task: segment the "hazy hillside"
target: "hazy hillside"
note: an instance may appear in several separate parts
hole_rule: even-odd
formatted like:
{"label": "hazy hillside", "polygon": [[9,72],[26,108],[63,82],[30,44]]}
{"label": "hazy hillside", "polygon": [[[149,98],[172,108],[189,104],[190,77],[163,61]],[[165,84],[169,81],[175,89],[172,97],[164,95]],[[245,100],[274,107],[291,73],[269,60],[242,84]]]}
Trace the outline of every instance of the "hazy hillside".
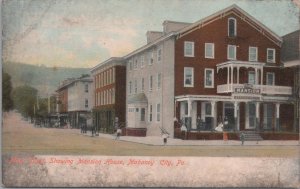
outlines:
{"label": "hazy hillside", "polygon": [[38,66],[26,64],[18,63],[8,62],[3,64],[3,71],[11,75],[12,79],[13,87],[22,85],[27,84],[39,90],[39,95],[45,96],[47,93],[51,94],[54,92],[61,81],[67,78],[75,77],[79,77],[83,74],[89,74],[89,69],[85,68],[74,68],[56,67],[52,67]]}

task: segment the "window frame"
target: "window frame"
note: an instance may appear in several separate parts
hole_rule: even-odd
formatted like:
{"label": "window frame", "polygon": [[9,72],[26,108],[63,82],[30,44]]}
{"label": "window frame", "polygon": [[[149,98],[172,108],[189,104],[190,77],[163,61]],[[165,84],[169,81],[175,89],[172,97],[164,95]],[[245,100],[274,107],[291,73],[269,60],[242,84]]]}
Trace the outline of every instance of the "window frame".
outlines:
{"label": "window frame", "polygon": [[160,63],[162,60],[162,49],[160,46],[157,50],[157,63]]}
{"label": "window frame", "polygon": [[[255,62],[259,61],[258,60],[258,48],[253,46],[249,46],[248,51],[248,61]],[[251,60],[251,50],[249,49],[255,49],[255,59],[253,60]]]}
{"label": "window frame", "polygon": [[150,75],[149,78],[149,91],[151,92],[153,89],[153,75]]}
{"label": "window frame", "polygon": [[[232,17],[228,18],[228,37],[236,37],[237,35],[237,22],[236,18]],[[230,30],[230,20],[233,20],[234,22],[234,32],[233,36],[231,35]]]}
{"label": "window frame", "polygon": [[[273,72],[267,72],[266,75],[266,85],[270,86],[274,86],[275,84],[275,73]],[[268,75],[272,75],[273,79],[273,83],[271,84],[272,85],[268,84]]]}
{"label": "window frame", "polygon": [[161,106],[159,102],[157,105],[156,103],[156,112],[157,116],[156,117],[156,121],[159,122],[161,121]]}
{"label": "window frame", "polygon": [[[216,58],[215,57],[215,53],[214,50],[215,52],[214,43],[205,43],[205,58],[212,59]],[[208,45],[212,45],[212,56],[208,56],[207,53],[207,49]]]}
{"label": "window frame", "polygon": [[[214,69],[212,68],[205,68],[204,71],[205,72],[204,75],[204,88],[214,88]],[[212,72],[211,76],[212,74],[212,80],[211,78],[212,82],[212,85],[210,86],[211,85],[207,85],[206,80],[207,71],[212,71],[211,74]]]}
{"label": "window frame", "polygon": [[[267,61],[266,59],[267,63],[276,63],[276,49],[274,48],[267,48],[267,56],[266,57]],[[269,51],[270,49],[273,53],[273,60],[269,60]]]}
{"label": "window frame", "polygon": [[[183,80],[184,84],[184,87],[194,87],[194,67],[184,67],[184,82]],[[191,78],[191,84],[186,84],[186,74],[187,70],[191,70],[192,75]]]}
{"label": "window frame", "polygon": [[[195,45],[193,41],[184,41],[184,57],[194,57],[194,49]],[[191,49],[192,47],[191,52],[192,50],[191,55],[186,53],[188,52],[186,51],[188,51],[186,47],[187,47],[188,43],[189,44],[193,45],[191,47]]]}
{"label": "window frame", "polygon": [[[238,46],[234,45],[227,45],[227,59],[230,60],[236,60],[237,51],[236,47]],[[234,58],[230,58],[230,47],[234,47]]]}
{"label": "window frame", "polygon": [[153,108],[152,104],[149,104],[149,117],[148,121],[151,122],[153,121]]}
{"label": "window frame", "polygon": [[158,73],[157,76],[157,88],[158,90],[161,89],[161,73]]}

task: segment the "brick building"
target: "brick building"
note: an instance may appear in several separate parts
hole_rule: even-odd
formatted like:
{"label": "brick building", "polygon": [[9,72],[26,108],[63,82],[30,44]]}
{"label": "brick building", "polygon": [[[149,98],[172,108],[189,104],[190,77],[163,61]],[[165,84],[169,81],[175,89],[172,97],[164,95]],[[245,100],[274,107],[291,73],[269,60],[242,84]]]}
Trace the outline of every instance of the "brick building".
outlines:
{"label": "brick building", "polygon": [[94,124],[98,132],[109,133],[114,133],[114,123],[115,117],[118,117],[120,123],[125,125],[125,109],[126,83],[126,67],[124,63],[124,59],[117,57],[112,57],[91,69],[92,76],[94,81],[94,105],[93,112]]}
{"label": "brick building", "polygon": [[237,6],[233,5],[199,21],[179,31],[175,46],[175,87],[176,117],[186,122],[188,129],[191,133],[199,131],[213,131],[219,122],[225,123],[225,129],[233,132],[251,130],[261,132],[272,131],[270,132],[293,131],[293,113],[296,108],[293,103],[292,89],[293,81],[292,73],[290,69],[284,69],[280,60],[282,39],[277,35],[257,20]]}

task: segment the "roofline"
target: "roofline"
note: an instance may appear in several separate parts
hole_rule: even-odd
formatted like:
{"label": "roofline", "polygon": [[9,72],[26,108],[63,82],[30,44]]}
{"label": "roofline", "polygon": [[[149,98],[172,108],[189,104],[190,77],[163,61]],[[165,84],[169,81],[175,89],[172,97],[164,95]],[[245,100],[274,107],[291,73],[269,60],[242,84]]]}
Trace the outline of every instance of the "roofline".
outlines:
{"label": "roofline", "polygon": [[235,4],[232,5],[215,13],[211,15],[197,21],[191,25],[186,27],[181,30],[179,30],[179,33],[180,35],[200,25],[204,22],[209,21],[209,20],[214,18],[218,16],[223,14],[231,10],[236,9],[239,11],[251,20],[255,22],[257,25],[265,30],[273,37],[280,42],[281,45],[282,41],[282,38],[259,21],[241,8]]}
{"label": "roofline", "polygon": [[99,68],[100,67],[101,67],[113,61],[118,61],[119,62],[124,60],[124,58],[122,57],[112,57],[108,59],[103,62],[102,62],[98,64],[94,67],[90,69],[90,72],[92,72]]}
{"label": "roofline", "polygon": [[131,58],[129,57],[136,55],[134,54],[140,53],[140,52],[145,50],[163,41],[169,39],[169,38],[178,34],[177,32],[170,32],[170,33],[164,36],[163,36],[152,42],[139,48],[124,56],[122,57],[125,59]]}
{"label": "roofline", "polygon": [[57,90],[55,91],[57,92],[66,87],[76,82],[80,81],[93,82],[93,80],[90,76],[86,78],[77,78],[63,85],[59,86]]}

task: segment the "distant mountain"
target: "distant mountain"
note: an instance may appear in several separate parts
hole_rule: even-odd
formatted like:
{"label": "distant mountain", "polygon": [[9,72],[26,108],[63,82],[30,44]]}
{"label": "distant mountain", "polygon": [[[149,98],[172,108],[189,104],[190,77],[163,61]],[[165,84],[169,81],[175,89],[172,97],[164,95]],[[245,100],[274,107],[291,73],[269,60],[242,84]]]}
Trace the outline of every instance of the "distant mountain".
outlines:
{"label": "distant mountain", "polygon": [[76,68],[58,67],[54,67],[38,66],[20,63],[11,62],[3,63],[3,71],[8,73],[11,77],[13,86],[14,87],[27,84],[35,88],[39,91],[39,95],[43,96],[47,96],[47,94],[53,94],[59,85],[60,82],[68,78],[79,77],[83,74],[90,74],[89,68]]}

